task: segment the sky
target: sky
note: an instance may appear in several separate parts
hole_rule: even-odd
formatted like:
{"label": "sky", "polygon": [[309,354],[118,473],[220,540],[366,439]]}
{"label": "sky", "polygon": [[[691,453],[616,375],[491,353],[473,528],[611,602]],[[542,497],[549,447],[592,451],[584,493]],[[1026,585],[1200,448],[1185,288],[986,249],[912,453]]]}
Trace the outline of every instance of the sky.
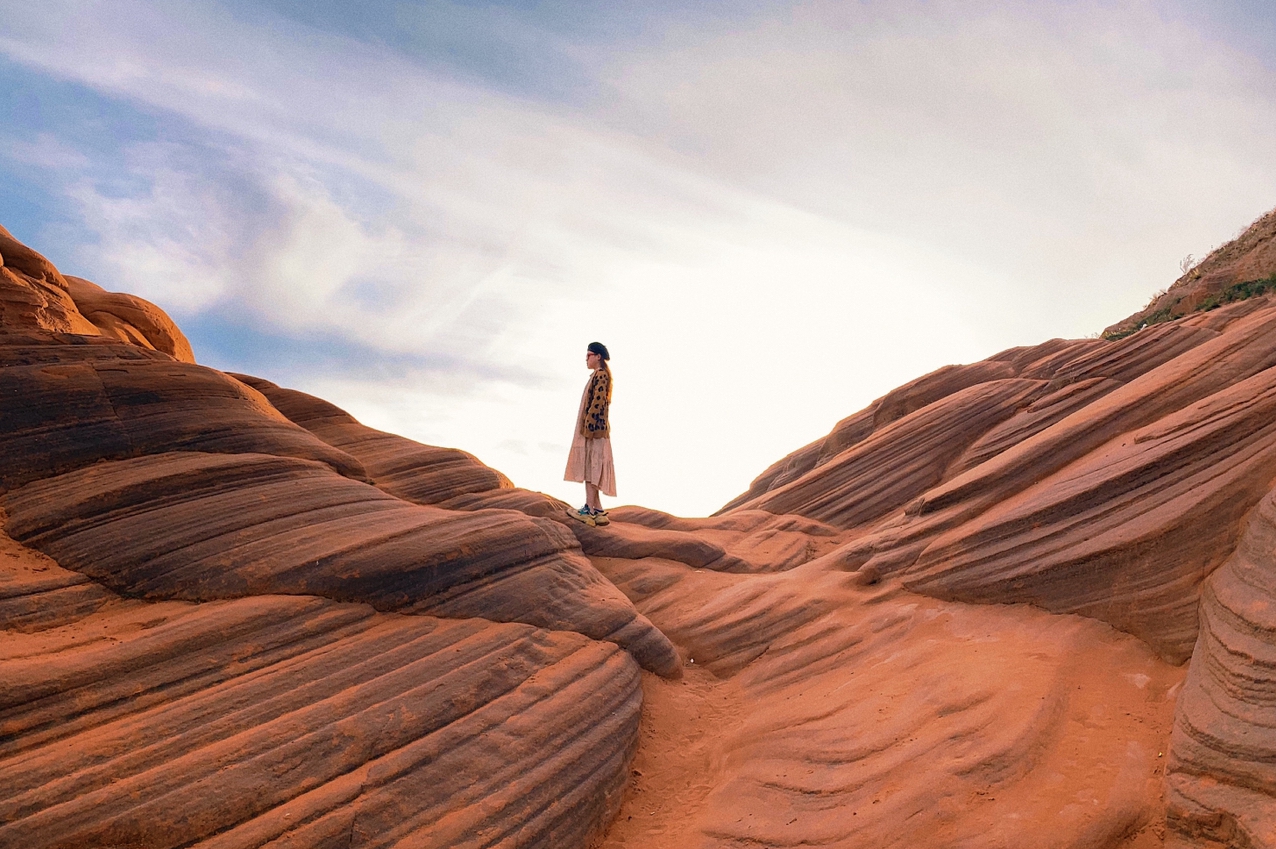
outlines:
{"label": "sky", "polygon": [[1107,2],[658,0],[595,2],[248,0],[173,2],[0,0],[0,223],[66,272],[155,301],[186,331],[201,364],[260,376],[332,400],[370,426],[469,451],[522,485],[580,503],[582,486],[561,481],[592,340],[609,346],[616,386],[611,416],[619,498],[682,515],[709,515],[771,464],[896,386],[946,364],[978,361],[1008,347],[1092,335],[1136,310],[1176,279],[1184,255],[1204,256],[1276,204],[1276,20],[1268,0]]}

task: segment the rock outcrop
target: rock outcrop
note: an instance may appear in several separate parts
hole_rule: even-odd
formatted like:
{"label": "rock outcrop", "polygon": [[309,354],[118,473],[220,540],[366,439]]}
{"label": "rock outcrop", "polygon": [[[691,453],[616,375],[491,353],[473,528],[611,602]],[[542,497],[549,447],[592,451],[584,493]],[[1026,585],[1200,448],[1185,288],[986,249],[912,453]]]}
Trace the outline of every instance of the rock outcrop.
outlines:
{"label": "rock outcrop", "polygon": [[19,242],[4,228],[0,226],[0,328],[7,330],[41,330],[105,336],[162,352],[181,362],[194,363],[190,343],[168,316],[156,306],[136,296],[108,292],[90,281],[64,276],[44,257]]}
{"label": "rock outcrop", "polygon": [[[665,561],[598,560],[599,566],[694,662],[675,693],[651,681],[646,712],[656,713],[643,744],[661,756],[638,758],[635,788],[603,847],[914,847],[1109,847],[1161,845],[1163,752],[1183,671],[1159,660],[1144,644],[1091,619],[1043,613],[1026,606],[979,606],[940,601],[904,591],[895,582],[858,587],[850,575],[805,567],[770,575],[741,575],[699,571]],[[678,802],[660,806],[675,787]]]}
{"label": "rock outcrop", "polygon": [[[813,575],[848,570],[866,586],[885,580],[936,599],[1003,604],[1023,601],[1053,613],[1082,614],[1135,635],[1170,663],[1191,662],[1174,721],[1167,784],[1167,822],[1178,845],[1276,846],[1276,717],[1271,696],[1276,628],[1268,612],[1276,595],[1276,566],[1270,557],[1276,535],[1276,303],[1263,287],[1204,303],[1234,284],[1276,270],[1273,212],[1171,289],[1187,305],[1179,314],[1115,339],[1063,341],[1005,352],[977,365],[944,368],[885,397],[766,471],[719,515],[756,510],[802,515],[843,529],[840,547],[799,568]],[[714,619],[668,603],[669,581],[638,606],[681,645],[690,641],[710,665],[739,640],[718,638]],[[772,633],[755,626],[753,656],[739,676],[761,668],[797,622]],[[787,610],[810,614],[811,606],[773,601],[762,606],[752,593],[744,602],[757,618]],[[869,845],[894,845],[894,836],[883,830]],[[1171,675],[1164,679],[1171,702],[1176,691]],[[628,569],[612,576],[625,588]],[[1000,407],[997,392],[1015,401]]]}
{"label": "rock outcrop", "polygon": [[464,451],[427,445],[365,426],[345,411],[322,399],[251,376],[236,374],[235,378],[261,392],[280,413],[324,442],[357,458],[377,487],[397,497],[420,504],[434,504],[463,495],[514,487],[508,478]]}
{"label": "rock outcrop", "polygon": [[0,845],[29,847],[328,846],[584,846],[598,837],[619,806],[637,741],[640,666],[669,677],[682,673],[677,651],[589,561],[565,525],[510,509],[448,509],[432,503],[511,487],[507,479],[463,452],[426,446],[366,428],[323,402],[195,364],[187,342],[157,307],[62,274],[5,234],[0,298],[0,507],[0,693]]}
{"label": "rock outcrop", "polygon": [[[1261,288],[1112,339],[1054,340],[929,374],[888,394],[773,466],[714,517],[687,519],[640,507],[616,507],[606,529],[568,520],[562,501],[522,488],[463,450],[428,446],[367,427],[333,404],[260,378],[197,366],[184,338],[157,307],[65,275],[4,232],[0,237],[0,842],[0,846],[210,847],[519,846],[667,849],[728,846],[1125,848],[1276,845],[1276,301]],[[1191,278],[1213,296],[1268,266],[1270,215]]]}
{"label": "rock outcrop", "polygon": [[1140,311],[1105,329],[1104,337],[1119,337],[1146,326],[1174,319],[1233,300],[1250,296],[1246,289],[1276,290],[1276,208],[1258,219],[1233,240],[1213,251],[1200,263],[1185,269],[1181,277]]}
{"label": "rock outcrop", "polygon": [[[1174,663],[1186,660],[1196,639],[1199,583],[1230,554],[1245,514],[1276,482],[1276,433],[1271,426],[1276,357],[1276,305],[1259,298],[1143,331],[1118,341],[1086,340],[1008,351],[975,368],[949,369],[912,385],[923,390],[914,410],[872,430],[836,454],[820,449],[824,460],[788,483],[766,486],[722,515],[750,508],[804,516],[844,528],[851,538],[829,558],[837,567],[898,576],[909,587],[936,597],[979,602],[1030,602],[1049,611],[1090,615],[1140,637]],[[860,421],[886,407],[886,398],[858,417]],[[910,409],[907,401],[887,396],[895,409]],[[827,439],[839,444],[841,425]]]}
{"label": "rock outcrop", "polygon": [[569,633],[467,619],[381,614],[363,604],[339,604],[311,596],[263,596],[198,604],[125,600],[0,537],[0,845],[16,847],[195,847],[225,849],[271,846],[582,846],[593,840],[618,807],[636,741],[641,695],[636,664],[615,646]]}
{"label": "rock outcrop", "polygon": [[1171,745],[1167,801],[1170,821],[1181,833],[1244,847],[1276,846],[1276,493],[1267,496],[1254,512],[1235,554],[1206,581],[1200,608],[1201,630],[1180,699]]}

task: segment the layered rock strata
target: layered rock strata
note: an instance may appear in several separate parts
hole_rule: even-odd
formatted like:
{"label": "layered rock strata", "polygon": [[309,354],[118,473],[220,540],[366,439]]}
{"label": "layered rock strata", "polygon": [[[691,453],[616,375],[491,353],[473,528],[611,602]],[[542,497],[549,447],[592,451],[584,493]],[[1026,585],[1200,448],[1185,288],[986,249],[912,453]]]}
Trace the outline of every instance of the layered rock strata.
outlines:
{"label": "layered rock strata", "polygon": [[167,315],[154,304],[132,295],[107,292],[90,281],[62,275],[46,258],[17,241],[6,229],[0,226],[0,328],[7,330],[40,330],[65,332],[93,336],[100,335],[165,353],[182,362],[194,363],[194,359],[189,342]]}
{"label": "layered rock strata", "polygon": [[[1276,303],[1260,297],[1143,329],[1120,340],[1057,340],[934,372],[892,392],[769,469],[715,518],[685,519],[642,508],[616,508],[606,530],[567,520],[563,502],[513,485],[471,455],[372,430],[328,402],[249,376],[197,367],[179,331],[153,306],[66,276],[4,232],[0,257],[0,522],[22,544],[0,535],[0,846],[537,846],[572,847],[863,846],[1012,847],[1276,846],[1273,698],[1276,513]],[[1261,233],[1232,265],[1264,258]]]}
{"label": "layered rock strata", "polygon": [[[873,430],[797,478],[746,499],[722,515],[750,509],[799,514],[846,529],[850,539],[828,559],[831,566],[900,576],[907,586],[937,597],[982,602],[1030,602],[1050,611],[1091,615],[1144,639],[1167,659],[1183,662],[1195,643],[1200,582],[1229,555],[1245,514],[1276,481],[1276,434],[1271,427],[1276,358],[1276,306],[1261,298],[1134,334],[1119,341],[1085,340],[1010,351],[990,359],[997,369],[969,367],[971,375],[991,378],[974,384],[961,370],[946,369],[933,380],[918,382],[916,409]],[[861,422],[884,408],[909,409],[907,400],[892,396],[859,416]],[[958,387],[944,397],[936,389],[945,385]],[[839,427],[828,439],[840,445]]]}
{"label": "layered rock strata", "polygon": [[237,379],[261,392],[286,418],[359,462],[374,486],[399,498],[419,504],[461,511],[488,510],[515,510],[537,518],[551,520],[572,531],[586,554],[634,559],[653,555],[673,559],[694,567],[733,572],[768,572],[792,568],[832,549],[842,533],[831,526],[797,516],[776,516],[765,511],[736,511],[729,516],[712,519],[685,519],[645,508],[621,507],[611,512],[615,524],[605,529],[593,528],[566,518],[567,504],[542,493],[516,488],[502,475],[466,452],[426,445],[365,426],[347,412],[322,399],[251,376],[235,375]]}
{"label": "layered rock strata", "polygon": [[1165,835],[1161,795],[1165,745],[1183,671],[1160,660],[1141,642],[1086,617],[1052,615],[1024,606],[979,606],[940,601],[904,591],[894,582],[858,587],[851,576],[807,566],[766,576],[701,572],[671,561],[598,558],[595,562],[694,661],[676,691],[651,681],[647,709],[659,715],[644,743],[661,756],[637,759],[639,777],[602,849],[746,846],[791,847],[1069,847],[1093,849],[1160,846]]}
{"label": "layered rock strata", "polygon": [[446,509],[429,503],[510,487],[507,479],[462,452],[417,445],[346,420],[297,424],[245,380],[193,364],[189,346],[157,307],[67,276],[4,233],[0,252],[0,522],[30,548],[0,534],[0,845],[29,847],[486,846],[582,847],[597,839],[619,805],[637,742],[639,665],[671,677],[682,671],[676,650],[588,560],[564,525],[507,509]]}
{"label": "layered rock strata", "polygon": [[[0,783],[0,845],[38,849],[109,847],[415,846],[584,846],[617,809],[637,738],[641,694],[636,664],[615,646],[573,634],[484,621],[380,614],[365,605],[339,604],[313,597],[266,596],[200,604],[125,600],[98,588],[93,594],[66,592],[86,585],[83,578],[0,539]],[[38,622],[5,604],[24,597],[41,610]]]}
{"label": "layered rock strata", "polygon": [[1172,736],[1167,799],[1170,822],[1182,833],[1244,847],[1276,847],[1276,494],[1270,494],[1255,511],[1235,552],[1206,582],[1200,605],[1201,629],[1183,690]]}
{"label": "layered rock strata", "polygon": [[427,445],[365,426],[345,411],[328,402],[305,393],[281,387],[260,378],[237,374],[236,378],[260,391],[280,413],[326,443],[357,458],[377,487],[397,497],[420,504],[434,504],[463,495],[512,488],[512,483],[503,475],[464,451]]}

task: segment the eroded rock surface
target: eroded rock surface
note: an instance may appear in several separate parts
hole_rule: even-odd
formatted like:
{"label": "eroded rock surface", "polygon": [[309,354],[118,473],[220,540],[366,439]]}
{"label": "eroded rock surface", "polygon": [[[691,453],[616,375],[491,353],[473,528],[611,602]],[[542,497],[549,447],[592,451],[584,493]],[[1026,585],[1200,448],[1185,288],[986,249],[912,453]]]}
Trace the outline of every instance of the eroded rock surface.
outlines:
{"label": "eroded rock surface", "polygon": [[365,426],[345,411],[328,402],[305,393],[280,387],[263,379],[245,375],[233,376],[263,393],[284,416],[330,445],[358,458],[377,487],[400,498],[420,504],[433,504],[463,495],[513,487],[508,478],[464,451],[427,445]]}
{"label": "eroded rock surface", "polygon": [[[831,566],[899,576],[907,586],[936,597],[981,602],[1029,602],[1058,613],[1084,613],[1140,637],[1173,663],[1185,661],[1195,643],[1200,582],[1232,551],[1244,515],[1276,482],[1276,432],[1271,429],[1276,350],[1276,305],[1262,298],[1139,332],[1120,341],[1084,340],[1010,351],[989,360],[1000,368],[963,374],[946,369],[936,380],[915,384],[925,390],[916,407],[895,398],[893,407],[906,412],[803,474],[726,510],[724,517],[746,508],[799,514],[844,528],[850,538],[828,558]],[[962,387],[935,399],[936,386]],[[992,376],[985,382],[969,385],[970,374]]]}
{"label": "eroded rock surface", "polygon": [[[917,596],[893,583],[856,587],[853,576],[803,567],[774,575],[735,575],[693,570],[679,563],[598,558],[596,562],[694,662],[687,677],[669,687],[648,682],[651,718],[644,721],[643,747],[662,753],[659,761],[639,756],[634,788],[604,846],[608,849],[743,846],[914,847],[1089,847],[1160,846],[1164,835],[1162,796],[1163,752],[1183,671],[1160,660],[1145,644],[1091,619],[1051,615],[1026,606],[974,606]],[[681,710],[678,695],[694,706]],[[676,788],[678,804],[665,800]]]}
{"label": "eroded rock surface", "polygon": [[[0,845],[36,849],[100,847],[423,846],[581,846],[589,842],[616,811],[635,745],[641,697],[637,665],[615,646],[573,634],[491,622],[376,613],[366,605],[339,604],[309,596],[266,596],[200,604],[125,600],[93,585],[0,535],[0,791]],[[41,610],[38,620],[13,608],[19,597]]]}
{"label": "eroded rock surface", "polygon": [[0,408],[0,486],[6,489],[101,462],[176,451],[269,454],[320,461],[340,474],[356,479],[367,479],[360,462],[320,440],[279,413],[260,393],[219,371],[176,361],[167,355],[114,340],[66,334],[2,333],[0,337],[0,396],[7,400]]}
{"label": "eroded rock surface", "polygon": [[650,669],[676,675],[679,661],[662,636],[581,555],[574,539],[555,523],[537,522],[513,511],[459,513],[410,504],[363,483],[342,477],[323,464],[265,455],[176,452],[94,466],[20,487],[0,497],[9,516],[7,531],[16,539],[122,593],[140,597],[204,600],[276,593],[316,595],[342,601],[366,601],[378,609],[523,622],[619,642]]}
{"label": "eroded rock surface", "polygon": [[[1276,719],[1272,719],[1276,583],[1276,302],[1261,296],[1110,339],[1055,340],[932,373],[895,390],[767,470],[717,516],[691,520],[640,507],[615,508],[607,529],[571,521],[561,500],[520,488],[470,454],[371,430],[331,403],[251,377],[196,366],[178,330],[153,306],[64,275],[6,234],[0,247],[0,520],[14,539],[0,535],[0,846],[452,846],[643,847],[1047,847],[1276,846]],[[1260,239],[1202,267],[1246,269],[1266,256]]]}
{"label": "eroded rock surface", "polygon": [[0,226],[0,328],[7,330],[39,330],[105,336],[165,353],[182,362],[194,363],[194,358],[189,342],[168,316],[154,304],[132,295],[108,292],[90,281],[62,275],[46,258],[19,242],[4,228]]}
{"label": "eroded rock surface", "polygon": [[447,509],[426,503],[509,486],[505,478],[462,452],[417,445],[349,421],[297,425],[247,382],[195,364],[181,335],[153,306],[59,274],[45,259],[8,239],[0,296],[0,522],[30,548],[0,534],[0,845],[30,847],[586,846],[600,834],[618,807],[637,740],[639,664],[664,676],[682,673],[676,650],[588,560],[564,525],[510,509]]}
{"label": "eroded rock surface", "polygon": [[1276,493],[1265,498],[1253,515],[1234,555],[1206,581],[1200,607],[1201,633],[1188,670],[1173,733],[1168,791],[1170,821],[1183,833],[1247,847],[1276,847]]}

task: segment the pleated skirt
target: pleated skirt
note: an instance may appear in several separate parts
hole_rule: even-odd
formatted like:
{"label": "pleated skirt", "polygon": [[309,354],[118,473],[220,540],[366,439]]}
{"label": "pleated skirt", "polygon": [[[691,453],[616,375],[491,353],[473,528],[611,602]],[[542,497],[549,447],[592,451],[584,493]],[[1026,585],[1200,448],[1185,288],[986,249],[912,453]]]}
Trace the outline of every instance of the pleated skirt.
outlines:
{"label": "pleated skirt", "polygon": [[612,497],[616,496],[615,474],[610,439],[605,437],[588,439],[578,432],[573,440],[567,463],[564,480],[568,481],[593,483],[603,494]]}

